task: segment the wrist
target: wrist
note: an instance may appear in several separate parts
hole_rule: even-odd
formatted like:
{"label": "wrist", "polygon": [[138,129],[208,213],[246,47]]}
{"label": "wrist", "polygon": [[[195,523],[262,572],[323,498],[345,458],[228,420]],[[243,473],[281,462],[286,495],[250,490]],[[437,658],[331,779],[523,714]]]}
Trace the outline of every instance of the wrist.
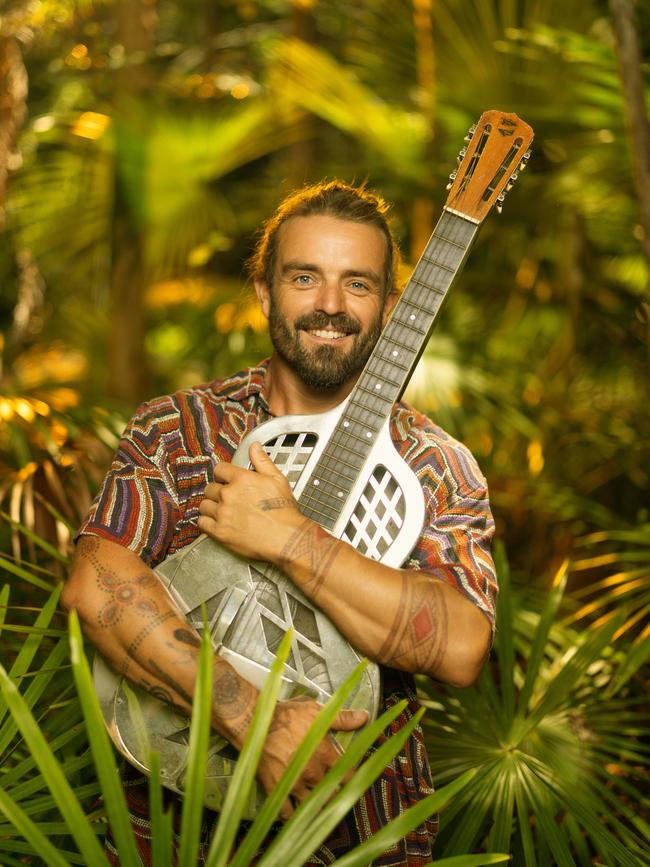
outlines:
{"label": "wrist", "polygon": [[223,736],[237,749],[241,749],[250,726],[259,694],[259,690],[241,676],[227,660],[216,657],[214,663],[213,678],[212,727]]}

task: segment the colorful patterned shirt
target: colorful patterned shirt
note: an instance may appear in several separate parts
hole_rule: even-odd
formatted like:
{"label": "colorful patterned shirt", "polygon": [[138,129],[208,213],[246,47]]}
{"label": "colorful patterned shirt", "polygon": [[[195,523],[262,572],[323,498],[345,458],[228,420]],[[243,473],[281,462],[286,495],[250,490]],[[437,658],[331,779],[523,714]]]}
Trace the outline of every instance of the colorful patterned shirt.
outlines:
{"label": "colorful patterned shirt", "polygon": [[[214,468],[220,461],[230,461],[243,436],[272,416],[263,391],[268,360],[228,378],[160,397],[140,406],[120,441],[114,461],[79,533],[95,534],[130,548],[152,567],[194,540],[199,532],[195,523],[206,484],[212,481]],[[447,582],[473,602],[494,623],[496,580],[489,548],[494,527],[488,501],[486,483],[470,452],[407,403],[396,404],[391,419],[391,435],[396,449],[417,475],[422,487],[426,516],[423,531],[405,566],[425,571]],[[421,731],[416,729],[403,749],[313,857],[309,865],[329,864],[433,790]],[[432,819],[418,827],[372,864],[420,866],[429,862],[436,821]],[[383,694],[385,707],[406,697],[408,706],[392,725],[394,731],[404,726],[418,708],[412,676],[383,668]],[[146,849],[146,819],[141,812],[145,800],[130,781],[131,805],[140,840]]]}

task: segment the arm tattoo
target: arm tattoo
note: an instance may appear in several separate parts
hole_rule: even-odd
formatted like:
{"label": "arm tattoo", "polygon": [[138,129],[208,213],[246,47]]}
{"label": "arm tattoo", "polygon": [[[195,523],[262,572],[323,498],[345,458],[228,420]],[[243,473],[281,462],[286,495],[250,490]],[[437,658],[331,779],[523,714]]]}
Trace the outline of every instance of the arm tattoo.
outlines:
{"label": "arm tattoo", "polygon": [[213,683],[213,700],[218,716],[224,721],[228,721],[228,729],[231,735],[239,736],[245,734],[250,725],[253,714],[253,690],[251,684],[238,676],[233,670],[220,668],[215,672]]}
{"label": "arm tattoo", "polygon": [[284,497],[276,497],[278,498],[267,499],[259,501],[258,505],[262,511],[267,511],[295,506],[295,499]]}
{"label": "arm tattoo", "polygon": [[446,650],[448,641],[448,615],[444,591],[438,582],[432,579],[426,580],[405,572],[402,576],[402,587],[400,600],[393,624],[386,640],[377,655],[384,664],[398,668],[403,668],[421,673],[432,673],[440,663]]}
{"label": "arm tattoo", "polygon": [[189,645],[196,648],[200,648],[201,643],[199,637],[188,629],[180,628],[174,631],[174,637],[178,642]]}
{"label": "arm tattoo", "polygon": [[172,689],[191,706],[192,704],[192,696],[184,690],[185,689],[157,664],[155,660],[149,658],[149,667],[156,677]]}
{"label": "arm tattoo", "polygon": [[299,585],[310,597],[314,602],[317,598],[318,592],[329,571],[331,565],[337,555],[339,548],[339,541],[328,533],[321,527],[310,520],[306,520],[290,537],[281,553],[281,563],[286,564],[285,569],[297,561],[307,559],[308,579]]}
{"label": "arm tattoo", "polygon": [[78,544],[80,556],[90,564],[95,573],[97,586],[110,597],[98,613],[98,625],[103,628],[110,628],[119,622],[125,610],[135,611],[145,617],[158,615],[158,606],[155,600],[146,594],[146,589],[153,586],[156,580],[152,574],[146,573],[133,578],[121,579],[98,558],[99,540],[92,536],[84,536]]}
{"label": "arm tattoo", "polygon": [[122,669],[122,674],[127,677],[128,669],[136,651],[144,639],[157,627],[168,620],[177,616],[174,612],[169,611],[155,616],[149,623],[136,637],[127,648],[125,662]]}

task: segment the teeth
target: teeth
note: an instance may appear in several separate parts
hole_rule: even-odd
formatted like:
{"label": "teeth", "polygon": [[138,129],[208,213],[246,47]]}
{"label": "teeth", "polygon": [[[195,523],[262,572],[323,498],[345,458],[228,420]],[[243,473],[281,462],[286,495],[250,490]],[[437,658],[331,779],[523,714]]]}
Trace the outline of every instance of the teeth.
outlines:
{"label": "teeth", "polygon": [[314,329],[309,332],[320,338],[331,339],[335,339],[345,337],[346,335],[345,333],[333,331],[319,330]]}

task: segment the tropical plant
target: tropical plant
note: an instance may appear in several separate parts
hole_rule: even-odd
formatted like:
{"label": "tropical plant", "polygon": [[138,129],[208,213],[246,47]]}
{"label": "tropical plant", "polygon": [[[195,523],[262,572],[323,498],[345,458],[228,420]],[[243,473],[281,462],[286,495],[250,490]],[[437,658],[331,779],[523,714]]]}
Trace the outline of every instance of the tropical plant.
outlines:
{"label": "tropical plant", "polygon": [[500,590],[494,663],[486,666],[476,686],[464,691],[422,684],[429,710],[423,725],[436,781],[451,779],[471,767],[479,770],[443,817],[437,851],[447,856],[480,846],[488,850],[511,850],[515,865],[530,867],[600,864],[640,867],[650,858],[650,829],[643,817],[642,779],[650,763],[647,741],[647,719],[643,685],[634,682],[650,652],[650,639],[630,659],[625,641],[615,642],[624,614],[578,633],[556,620],[567,582],[568,563],[558,571],[540,612],[525,603],[523,589],[512,585],[502,551],[498,559]]}

